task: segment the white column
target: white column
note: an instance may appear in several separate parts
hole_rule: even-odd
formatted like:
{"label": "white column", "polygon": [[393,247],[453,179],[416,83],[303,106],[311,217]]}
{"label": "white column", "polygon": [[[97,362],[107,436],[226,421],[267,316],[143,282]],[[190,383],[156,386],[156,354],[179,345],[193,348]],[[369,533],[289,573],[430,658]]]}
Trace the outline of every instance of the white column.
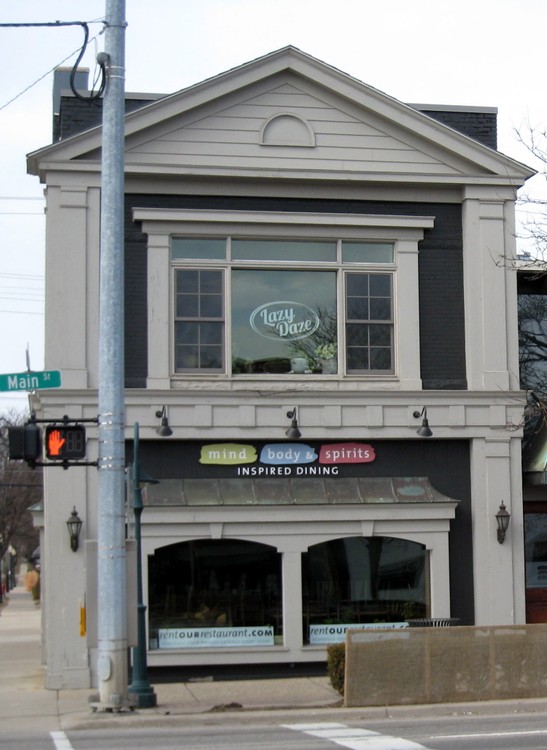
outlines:
{"label": "white column", "polygon": [[[46,243],[48,248],[56,247],[55,252],[46,252],[46,277],[47,281],[46,314],[46,367],[61,370],[63,388],[88,388],[87,361],[87,311],[97,309],[97,298],[89,299],[87,272],[88,244],[93,244],[88,236],[89,220],[88,193],[87,188],[77,187],[50,187],[47,192],[48,220],[46,234]],[[65,248],[63,253],[57,248]]]}
{"label": "white column", "polygon": [[404,240],[397,242],[397,293],[396,298],[399,315],[396,320],[398,365],[401,390],[422,390],[420,364],[419,285],[418,270],[418,245],[417,240]]}
{"label": "white column", "polygon": [[450,577],[449,554],[448,533],[434,533],[432,540],[428,535],[428,557],[430,577],[431,617],[448,617],[451,615],[450,594]]}
{"label": "white column", "polygon": [[[46,644],[47,662],[45,683],[47,688],[56,689],[89,688],[91,677],[88,661],[88,652],[86,638],[80,636],[80,604],[85,597],[84,545],[89,517],[86,505],[86,478],[84,469],[72,469],[68,471],[50,469],[44,471],[45,496],[48,500],[45,504],[45,544],[42,550],[42,574],[45,578],[45,588],[47,615],[45,638]],[[66,521],[69,517],[74,506],[83,522],[79,548],[75,553],[71,550]],[[95,602],[88,602],[88,606],[95,606]]]}
{"label": "white column", "polygon": [[[512,440],[507,434],[497,439],[473,439],[471,450],[472,517],[473,530],[475,625],[504,625],[524,622],[524,597],[518,592],[523,590],[522,494],[520,486],[520,460],[517,440]],[[511,515],[511,521],[505,542],[501,545],[497,540],[497,528],[495,515],[503,501]]]}
{"label": "white column", "polygon": [[170,320],[170,285],[171,281],[170,266],[170,247],[168,234],[161,235],[150,235],[148,245],[148,272],[147,283],[148,305],[148,371],[147,388],[169,389],[170,385],[170,354],[173,349],[170,343],[173,327]]}
{"label": "white column", "polygon": [[284,551],[282,555],[283,619],[283,628],[284,646],[292,650],[300,650],[303,644],[302,623],[302,594],[301,551]]}
{"label": "white column", "polygon": [[466,191],[463,207],[464,280],[466,319],[466,352],[468,385],[470,390],[506,390],[517,385],[514,373],[518,371],[515,346],[510,344],[510,336],[515,334],[516,308],[510,308],[515,303],[514,280],[510,279],[511,265],[516,243],[505,225],[507,216],[506,201],[514,201],[514,195],[494,193],[487,189],[471,188]]}

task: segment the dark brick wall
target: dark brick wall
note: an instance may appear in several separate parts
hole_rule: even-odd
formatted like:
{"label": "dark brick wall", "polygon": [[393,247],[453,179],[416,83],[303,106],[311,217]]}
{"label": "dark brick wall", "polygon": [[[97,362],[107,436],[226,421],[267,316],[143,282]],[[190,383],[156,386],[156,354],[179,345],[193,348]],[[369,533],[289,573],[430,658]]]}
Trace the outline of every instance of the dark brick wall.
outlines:
{"label": "dark brick wall", "polygon": [[163,196],[127,195],[126,203],[126,387],[145,387],[147,373],[146,362],[147,347],[146,314],[146,238],[131,221],[131,207],[202,208],[237,210],[330,212],[366,214],[430,215],[435,217],[435,228],[425,231],[425,238],[420,244],[419,266],[420,326],[421,349],[420,356],[422,381],[424,389],[463,389],[467,388],[465,355],[461,207],[457,204],[391,203],[377,202],[247,198],[243,197]]}
{"label": "dark brick wall", "polygon": [[[73,96],[61,96],[60,112],[58,116],[54,116],[53,123],[53,142],[72,136],[101,124],[102,120],[102,108],[103,100],[85,101]],[[125,113],[132,111],[150,103],[151,99],[125,99]]]}
{"label": "dark brick wall", "polygon": [[435,110],[433,105],[432,109],[419,108],[419,110],[428,116],[443,123],[485,145],[493,149],[497,149],[497,112],[466,111],[450,110],[446,111],[440,110]]}
{"label": "dark brick wall", "polygon": [[132,207],[134,203],[128,195],[125,201],[125,356],[125,388],[146,388],[148,350],[147,343],[147,256],[146,237],[132,220]]}

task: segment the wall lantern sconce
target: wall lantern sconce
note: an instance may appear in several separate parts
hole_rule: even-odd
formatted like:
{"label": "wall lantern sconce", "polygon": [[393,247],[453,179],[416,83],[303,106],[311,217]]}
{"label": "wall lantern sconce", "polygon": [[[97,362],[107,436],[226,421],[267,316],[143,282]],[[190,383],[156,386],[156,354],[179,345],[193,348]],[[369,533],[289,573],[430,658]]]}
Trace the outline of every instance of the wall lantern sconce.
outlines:
{"label": "wall lantern sconce", "polygon": [[70,516],[66,523],[70,538],[70,544],[72,551],[76,552],[79,547],[79,538],[83,522],[79,517],[74,505]]}
{"label": "wall lantern sconce", "polygon": [[423,417],[421,427],[417,430],[417,434],[421,437],[432,437],[433,433],[429,426],[427,415],[427,408],[423,407],[421,411],[413,411],[413,417],[417,419],[418,418]]}
{"label": "wall lantern sconce", "polygon": [[495,515],[496,520],[497,524],[497,539],[500,544],[504,542],[506,534],[509,524],[511,516],[506,507],[502,501],[498,511]]}
{"label": "wall lantern sconce", "polygon": [[156,429],[156,433],[162,437],[166,437],[172,435],[173,433],[168,423],[168,419],[165,406],[163,406],[161,410],[156,411],[156,417],[161,419],[160,426]]}
{"label": "wall lantern sconce", "polygon": [[292,411],[287,411],[287,418],[291,419],[291,426],[287,429],[285,433],[288,438],[293,439],[299,439],[302,435],[299,429],[298,425],[297,416],[297,411],[295,406]]}

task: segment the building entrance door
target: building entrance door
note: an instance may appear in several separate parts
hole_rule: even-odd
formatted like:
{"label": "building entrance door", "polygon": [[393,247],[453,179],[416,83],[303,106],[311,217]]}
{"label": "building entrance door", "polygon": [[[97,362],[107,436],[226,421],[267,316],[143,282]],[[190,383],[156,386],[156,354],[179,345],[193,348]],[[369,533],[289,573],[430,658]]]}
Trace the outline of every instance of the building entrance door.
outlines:
{"label": "building entrance door", "polygon": [[547,622],[547,502],[529,502],[524,505],[525,558],[526,576],[526,623],[540,623]]}

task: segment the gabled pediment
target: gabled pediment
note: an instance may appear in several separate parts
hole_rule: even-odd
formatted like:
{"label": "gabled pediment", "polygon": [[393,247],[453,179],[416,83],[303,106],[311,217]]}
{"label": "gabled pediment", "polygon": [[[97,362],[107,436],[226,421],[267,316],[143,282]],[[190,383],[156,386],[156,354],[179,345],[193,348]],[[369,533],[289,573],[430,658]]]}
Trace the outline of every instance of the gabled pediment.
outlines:
{"label": "gabled pediment", "polygon": [[[159,173],[188,175],[263,176],[306,179],[413,180],[457,183],[475,180],[498,178],[518,185],[532,174],[532,170],[434,120],[420,112],[293,48],[289,47],[159,100],[126,116],[126,169],[134,174]],[[101,127],[86,132],[32,154],[29,158],[29,171],[37,173],[45,161],[49,165],[76,161],[71,168],[100,162]]]}

